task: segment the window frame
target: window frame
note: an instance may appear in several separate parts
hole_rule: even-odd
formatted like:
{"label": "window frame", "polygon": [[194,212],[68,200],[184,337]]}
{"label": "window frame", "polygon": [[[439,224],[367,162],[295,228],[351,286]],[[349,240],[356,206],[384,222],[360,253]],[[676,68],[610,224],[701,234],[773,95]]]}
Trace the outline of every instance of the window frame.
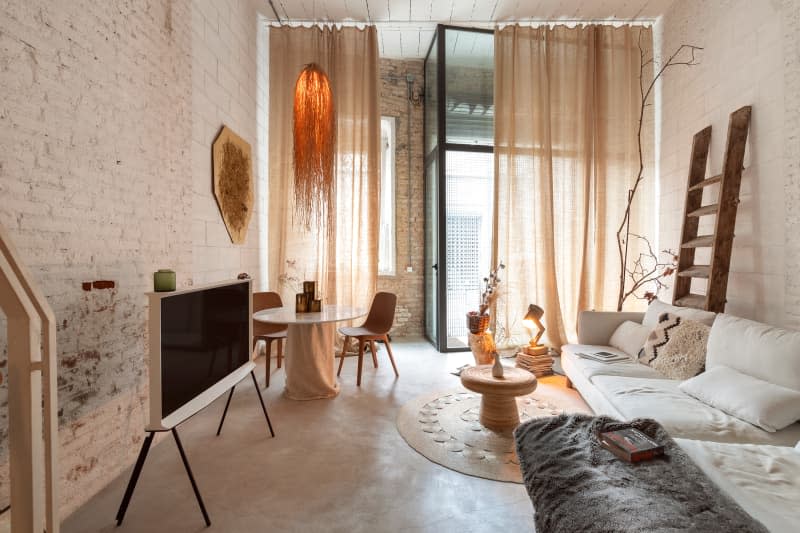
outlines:
{"label": "window frame", "polygon": [[[381,115],[381,160],[380,175],[378,253],[378,276],[385,277],[392,277],[397,275],[397,211],[396,206],[398,181],[396,160],[397,146],[397,116]],[[388,146],[384,147],[384,124],[388,124]],[[388,257],[384,260],[390,264],[382,264],[381,260],[385,253]],[[384,224],[388,224],[388,228],[384,234]],[[385,239],[389,240],[388,244]]]}

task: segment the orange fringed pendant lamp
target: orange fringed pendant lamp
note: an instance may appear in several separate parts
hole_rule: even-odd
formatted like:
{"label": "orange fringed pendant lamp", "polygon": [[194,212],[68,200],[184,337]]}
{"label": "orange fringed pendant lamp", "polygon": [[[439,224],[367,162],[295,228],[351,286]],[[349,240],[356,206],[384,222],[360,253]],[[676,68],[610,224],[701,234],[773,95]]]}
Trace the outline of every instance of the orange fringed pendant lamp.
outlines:
{"label": "orange fringed pendant lamp", "polygon": [[324,224],[329,233],[333,228],[334,214],[332,207],[334,196],[335,117],[332,91],[328,77],[318,65],[312,63],[305,66],[298,78],[295,86],[294,107],[294,192],[295,198],[294,213],[295,221],[309,231],[313,223],[319,227]]}

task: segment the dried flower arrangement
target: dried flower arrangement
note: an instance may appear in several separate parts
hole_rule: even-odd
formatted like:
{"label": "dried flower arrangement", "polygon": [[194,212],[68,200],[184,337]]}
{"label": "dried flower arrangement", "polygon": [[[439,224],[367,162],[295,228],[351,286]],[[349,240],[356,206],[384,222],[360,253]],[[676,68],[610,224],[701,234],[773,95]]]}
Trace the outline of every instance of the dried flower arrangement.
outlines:
{"label": "dried flower arrangement", "polygon": [[506,267],[501,261],[490,273],[489,276],[483,279],[484,285],[484,290],[481,295],[481,302],[479,308],[479,315],[485,315],[495,302],[498,296],[498,291],[497,287],[501,280],[498,272]]}
{"label": "dried flower arrangement", "polygon": [[281,286],[289,289],[294,293],[301,292],[302,282],[305,278],[305,272],[301,275],[297,266],[297,261],[292,259],[287,259],[285,269],[278,277],[278,281]]}
{"label": "dried flower arrangement", "polygon": [[470,332],[474,334],[481,334],[485,332],[489,324],[489,318],[488,311],[496,301],[498,296],[498,285],[501,280],[498,272],[506,267],[501,261],[493,270],[491,270],[489,276],[483,279],[484,285],[484,289],[482,293],[479,308],[479,312],[471,311],[467,315],[467,325]]}

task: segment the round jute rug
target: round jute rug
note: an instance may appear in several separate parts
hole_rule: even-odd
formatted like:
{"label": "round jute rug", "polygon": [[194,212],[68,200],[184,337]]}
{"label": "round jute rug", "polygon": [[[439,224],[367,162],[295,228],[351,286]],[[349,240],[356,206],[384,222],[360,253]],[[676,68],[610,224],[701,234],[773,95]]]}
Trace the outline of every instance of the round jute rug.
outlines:
{"label": "round jute rug", "polygon": [[[423,395],[412,400],[402,407],[397,419],[397,430],[410,446],[428,459],[447,468],[473,476],[500,481],[522,483],[522,478],[516,454],[512,431],[496,432],[483,427],[479,421],[480,395],[461,388],[454,390]],[[537,417],[553,416],[568,412],[582,411],[572,402],[566,406],[558,401],[558,393],[553,394],[555,386],[539,383],[536,391],[529,395],[517,398],[521,422]]]}

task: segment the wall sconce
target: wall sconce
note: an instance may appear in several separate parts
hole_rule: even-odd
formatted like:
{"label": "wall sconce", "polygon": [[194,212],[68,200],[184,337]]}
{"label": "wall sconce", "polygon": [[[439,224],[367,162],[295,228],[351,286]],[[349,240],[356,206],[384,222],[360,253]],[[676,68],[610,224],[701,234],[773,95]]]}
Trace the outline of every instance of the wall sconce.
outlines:
{"label": "wall sconce", "polygon": [[335,139],[336,129],[333,96],[329,79],[325,72],[317,65],[312,63],[305,66],[296,80],[293,111],[294,121],[294,194],[295,198],[294,213],[298,223],[308,231],[313,223],[319,226],[325,222],[328,232],[332,231],[335,214],[332,210],[335,184],[334,173]]}

